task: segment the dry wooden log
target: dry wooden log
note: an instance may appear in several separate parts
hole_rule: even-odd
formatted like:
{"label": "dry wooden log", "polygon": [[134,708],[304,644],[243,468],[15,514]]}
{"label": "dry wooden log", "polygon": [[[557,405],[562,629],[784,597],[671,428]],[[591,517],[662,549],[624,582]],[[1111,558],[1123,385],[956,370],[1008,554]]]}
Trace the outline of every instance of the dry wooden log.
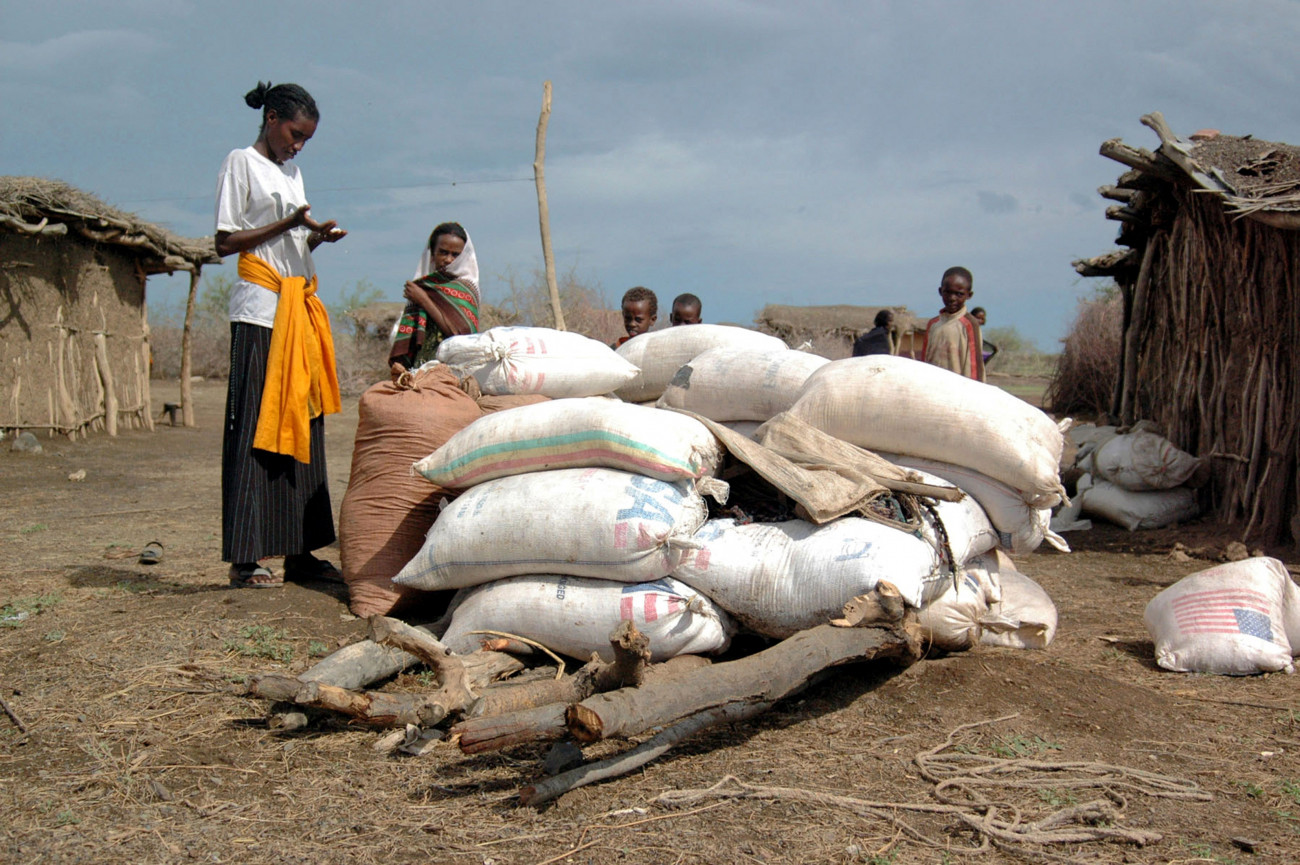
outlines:
{"label": "dry wooden log", "polygon": [[1179,173],[1176,167],[1163,158],[1145,149],[1131,147],[1119,139],[1109,139],[1100,146],[1101,155],[1162,179],[1170,181],[1177,181]]}
{"label": "dry wooden log", "polygon": [[567,716],[570,733],[580,741],[590,742],[613,737],[625,737],[674,722],[707,709],[735,702],[773,702],[805,688],[812,677],[829,667],[887,657],[908,665],[919,656],[919,639],[903,623],[894,622],[884,626],[837,627],[825,624],[799,633],[766,650],[741,659],[696,670],[664,683],[647,683],[640,688],[627,688],[595,695],[570,708]]}
{"label": "dry wooden log", "polygon": [[1145,320],[1147,296],[1151,279],[1152,263],[1157,243],[1151,241],[1146,245],[1133,294],[1131,315],[1125,316],[1129,323],[1124,332],[1124,347],[1121,400],[1119,408],[1121,424],[1130,425],[1136,421],[1137,403],[1137,382],[1136,375],[1141,334],[1138,324]]}
{"label": "dry wooden log", "polygon": [[443,708],[443,715],[463,711],[474,705],[478,698],[471,686],[465,666],[461,659],[428,633],[417,629],[397,619],[376,615],[369,618],[369,638],[375,642],[399,648],[418,657],[437,674],[439,690],[425,699]]}
{"label": "dry wooden log", "polygon": [[1138,192],[1132,189],[1126,189],[1111,185],[1104,185],[1098,188],[1098,194],[1107,199],[1128,203]]}
{"label": "dry wooden log", "polygon": [[[502,686],[489,690],[467,719],[452,727],[451,734],[458,737],[461,750],[466,753],[478,753],[510,747],[520,744],[558,739],[567,734],[566,712],[569,706],[589,697],[601,683],[615,688],[616,678],[596,672],[584,676],[583,672],[598,662],[607,669],[615,665],[594,661],[576,675],[551,685],[572,684],[571,693],[549,704],[520,705],[512,711],[503,710],[504,702],[495,702],[501,695],[516,698],[522,695],[507,693],[523,689]],[[709,659],[694,655],[685,655],[646,667],[640,681],[665,681],[710,664]]]}
{"label": "dry wooden log", "polygon": [[552,800],[576,788],[600,781],[624,775],[663,755],[682,739],[707,728],[749,719],[767,711],[773,704],[769,702],[734,702],[699,712],[674,724],[632,749],[614,757],[584,765],[522,789],[519,794],[520,804],[536,806]]}
{"label": "dry wooden log", "polygon": [[403,726],[407,724],[430,726],[441,722],[448,715],[449,707],[435,697],[417,694],[374,691],[358,692],[317,682],[304,682],[291,677],[268,674],[255,677],[249,681],[248,693],[254,696],[338,712],[376,727]]}
{"label": "dry wooden log", "polygon": [[[394,675],[420,662],[415,656],[403,651],[380,645],[371,640],[367,639],[346,646],[334,652],[297,677],[303,681],[318,681],[349,689],[357,689]],[[432,636],[445,630],[448,619],[444,617],[436,622],[413,626]],[[510,670],[501,670],[502,675],[522,669],[523,665],[514,660]],[[474,653],[477,655],[498,653]]]}

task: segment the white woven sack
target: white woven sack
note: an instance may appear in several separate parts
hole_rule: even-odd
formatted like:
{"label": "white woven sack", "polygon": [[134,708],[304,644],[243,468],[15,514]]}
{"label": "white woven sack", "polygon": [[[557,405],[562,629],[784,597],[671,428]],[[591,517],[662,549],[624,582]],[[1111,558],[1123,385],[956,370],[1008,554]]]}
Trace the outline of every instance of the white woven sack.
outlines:
{"label": "white woven sack", "polygon": [[707,518],[706,504],[688,483],[675,484],[609,469],[591,468],[548,471],[501,478],[476,485],[448,505],[435,521],[420,551],[393,580],[427,590],[473,586],[506,577],[543,573],[558,573],[635,583],[652,581],[668,575],[678,563],[683,548],[694,544],[691,537]]}
{"label": "white woven sack", "polygon": [[441,448],[414,464],[413,470],[436,484],[451,489],[464,489],[493,478],[561,468],[601,467],[618,469],[667,481],[689,480],[716,474],[723,457],[723,447],[705,425],[686,415],[597,397],[554,400],[488,414],[456,433]]}
{"label": "white woven sack", "polygon": [[728,325],[701,324],[697,325],[672,327],[639,335],[626,342],[616,350],[620,356],[639,369],[639,374],[615,391],[616,395],[625,401],[636,402],[659,399],[680,367],[707,350],[724,347],[762,351],[784,350],[788,347],[779,338],[748,329]]}
{"label": "white woven sack", "polygon": [[893,583],[910,606],[920,606],[929,596],[939,594],[951,576],[939,573],[937,556],[926,540],[866,519],[846,517],[819,527],[805,521],[737,525],[733,519],[710,520],[695,536],[699,549],[685,551],[672,576],[706,594],[753,632],[779,639],[838,617],[847,601],[874,588],[881,579]]}
{"label": "white woven sack", "polygon": [[725,651],[736,626],[729,616],[703,595],[670,577],[650,583],[626,584],[606,580],[554,575],[536,575],[511,578],[464,590],[455,603],[453,619],[441,642],[460,654],[477,650],[482,637],[469,632],[480,630],[496,630],[532,639],[559,653],[586,661],[594,651],[609,661],[613,656],[609,640],[611,633],[626,619],[648,638],[652,661],[657,662],[683,654],[704,654]]}
{"label": "white woven sack", "polygon": [[535,327],[495,327],[481,333],[446,338],[438,347],[437,359],[451,367],[461,376],[472,375],[485,395],[539,394],[553,398],[594,396],[610,393],[637,375],[637,369],[604,344],[579,334]]}
{"label": "white woven sack", "polygon": [[829,434],[864,448],[966,465],[1019,491],[1034,508],[1052,508],[1064,494],[1058,474],[1063,445],[1062,427],[1068,427],[1068,420],[1059,425],[1038,409],[1004,391],[929,364],[902,357],[877,355],[835,360],[811,374],[790,413]]}
{"label": "white woven sack", "polygon": [[1259,557],[1221,565],[1189,575],[1156,595],[1147,605],[1143,618],[1152,636],[1158,666],[1173,671],[1241,675],[1277,671],[1293,672],[1292,647],[1285,628],[1284,611],[1292,580],[1282,563],[1273,558]]}
{"label": "white woven sack", "polygon": [[1181,486],[1188,481],[1200,466],[1201,461],[1178,448],[1165,438],[1147,431],[1114,436],[1100,446],[1092,455],[1092,468],[1095,476],[1130,491],[1166,490]]}
{"label": "white woven sack", "polygon": [[821,356],[798,350],[782,349],[774,351],[745,348],[722,347],[708,350],[696,356],[680,367],[659,399],[659,406],[682,408],[719,422],[748,420],[765,421],[786,410],[793,404],[809,375],[830,361]]}
{"label": "white woven sack", "polygon": [[958,579],[949,583],[942,594],[917,612],[917,622],[921,629],[922,637],[932,645],[946,651],[964,651],[978,643],[982,632],[981,620],[987,616],[989,606],[1000,599],[998,571],[996,558],[992,556],[977,556],[965,564]]}
{"label": "white woven sack", "polygon": [[1054,602],[1040,585],[1014,568],[1006,557],[998,554],[999,569],[998,580],[1001,595],[1000,599],[990,604],[988,613],[981,618],[979,644],[1024,649],[1045,649],[1054,639],[1058,622],[1058,614]]}
{"label": "white woven sack", "polygon": [[1157,528],[1194,518],[1199,512],[1197,491],[1184,487],[1167,490],[1133,492],[1085,474],[1077,485],[1083,500],[1082,512],[1090,516],[1101,518],[1132,531]]}
{"label": "white woven sack", "polygon": [[[999,537],[982,507],[972,496],[968,495],[956,502],[936,500],[934,509],[942,526],[954,562],[959,566],[974,557],[989,551],[998,545]],[[936,551],[942,551],[942,538],[931,520],[927,517],[922,524],[922,535]],[[925,471],[914,470],[925,484],[946,485],[944,480]]]}
{"label": "white woven sack", "polygon": [[1057,551],[1070,552],[1069,544],[1049,527],[1052,517],[1051,508],[1036,509],[1027,504],[1022,494],[1003,483],[964,466],[896,454],[883,453],[879,454],[900,466],[918,470],[935,476],[959,488],[975,499],[983,509],[998,535],[998,545],[1012,554],[1022,554],[1035,551],[1045,539]]}

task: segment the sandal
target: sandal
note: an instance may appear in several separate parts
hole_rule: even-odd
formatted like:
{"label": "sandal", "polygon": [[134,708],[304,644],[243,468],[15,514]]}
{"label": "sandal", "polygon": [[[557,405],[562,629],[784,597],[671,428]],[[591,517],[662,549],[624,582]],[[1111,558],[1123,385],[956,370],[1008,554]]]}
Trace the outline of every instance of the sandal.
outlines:
{"label": "sandal", "polygon": [[268,569],[255,563],[246,563],[242,564],[232,564],[229,571],[229,581],[232,588],[266,588],[283,587],[284,579],[275,575]]}
{"label": "sandal", "polygon": [[139,552],[138,563],[144,565],[151,565],[159,563],[163,554],[163,545],[157,541],[151,541]]}
{"label": "sandal", "polygon": [[286,556],[284,561],[285,579],[292,582],[319,581],[343,584],[344,580],[338,568],[330,562],[316,557],[309,553]]}

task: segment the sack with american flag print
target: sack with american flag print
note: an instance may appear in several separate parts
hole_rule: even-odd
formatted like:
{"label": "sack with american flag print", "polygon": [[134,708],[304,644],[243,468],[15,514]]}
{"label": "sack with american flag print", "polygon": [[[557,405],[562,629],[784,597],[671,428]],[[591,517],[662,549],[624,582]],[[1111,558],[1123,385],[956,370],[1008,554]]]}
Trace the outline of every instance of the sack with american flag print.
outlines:
{"label": "sack with american flag print", "polygon": [[1240,675],[1279,671],[1294,672],[1292,643],[1288,635],[1288,611],[1292,620],[1300,616],[1300,591],[1281,562],[1269,557],[1257,557],[1214,567],[1188,576],[1159,593],[1146,607],[1144,619],[1154,641],[1156,660],[1160,667],[1174,671]]}

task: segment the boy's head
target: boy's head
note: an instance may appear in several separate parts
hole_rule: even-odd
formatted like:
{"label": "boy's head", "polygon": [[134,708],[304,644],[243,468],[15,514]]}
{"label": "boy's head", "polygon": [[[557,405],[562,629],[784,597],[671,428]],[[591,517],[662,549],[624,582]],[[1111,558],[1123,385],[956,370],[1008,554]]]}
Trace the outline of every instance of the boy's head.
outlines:
{"label": "boy's head", "polygon": [[882,309],[875,315],[874,324],[875,327],[891,327],[894,320],[894,314],[892,310],[886,309]]}
{"label": "boy's head", "polygon": [[951,267],[945,271],[938,291],[943,303],[943,313],[953,314],[961,310],[967,301],[973,294],[973,278],[970,271],[963,267]]}
{"label": "boy's head", "polygon": [[986,323],[986,310],[982,307],[975,307],[969,311],[970,316],[978,322],[983,327]]}
{"label": "boy's head", "polygon": [[650,331],[657,318],[657,298],[653,291],[644,287],[638,286],[630,289],[624,294],[621,306],[624,325],[628,338]]}
{"label": "boy's head", "polygon": [[700,299],[692,293],[682,293],[673,300],[670,320],[671,326],[700,324],[702,320],[701,315],[702,305]]}

